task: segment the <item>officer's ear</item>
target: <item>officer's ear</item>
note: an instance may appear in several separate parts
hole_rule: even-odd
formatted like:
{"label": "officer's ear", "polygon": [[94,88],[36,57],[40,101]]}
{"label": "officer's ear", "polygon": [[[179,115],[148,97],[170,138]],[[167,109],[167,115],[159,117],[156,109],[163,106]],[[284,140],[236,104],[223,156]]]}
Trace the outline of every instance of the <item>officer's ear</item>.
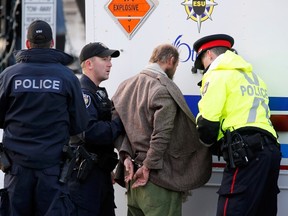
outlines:
{"label": "officer's ear", "polygon": [[54,40],[52,39],[50,44],[50,48],[53,48],[54,46]]}
{"label": "officer's ear", "polygon": [[84,64],[84,68],[86,68],[86,72],[89,71],[93,70],[94,66],[93,61],[93,57],[87,59],[82,63]]}
{"label": "officer's ear", "polygon": [[91,58],[87,59],[86,59],[84,63],[86,68],[88,68],[92,67],[92,65]]}
{"label": "officer's ear", "polygon": [[28,49],[32,48],[31,47],[30,41],[27,39],[25,44],[27,48]]}

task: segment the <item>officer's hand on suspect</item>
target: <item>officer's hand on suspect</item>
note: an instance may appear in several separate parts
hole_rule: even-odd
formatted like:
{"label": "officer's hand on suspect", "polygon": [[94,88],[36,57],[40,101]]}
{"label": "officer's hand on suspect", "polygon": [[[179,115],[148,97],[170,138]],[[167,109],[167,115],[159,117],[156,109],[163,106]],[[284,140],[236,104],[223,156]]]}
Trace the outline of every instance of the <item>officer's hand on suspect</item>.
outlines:
{"label": "officer's hand on suspect", "polygon": [[142,166],[138,169],[133,177],[133,178],[135,181],[132,186],[133,189],[141,186],[145,186],[147,183],[149,178],[150,170],[151,169],[149,169],[144,165]]}

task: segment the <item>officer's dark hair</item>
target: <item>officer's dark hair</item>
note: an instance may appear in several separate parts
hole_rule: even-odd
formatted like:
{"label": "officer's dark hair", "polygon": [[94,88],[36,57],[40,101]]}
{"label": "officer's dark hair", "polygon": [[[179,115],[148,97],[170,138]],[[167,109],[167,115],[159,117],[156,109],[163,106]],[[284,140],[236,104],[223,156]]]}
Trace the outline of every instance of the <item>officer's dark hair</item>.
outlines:
{"label": "officer's dark hair", "polygon": [[161,62],[163,63],[170,59],[172,57],[174,57],[174,65],[179,59],[179,53],[176,47],[170,44],[163,44],[158,46],[154,49],[149,61],[150,63],[154,63]]}
{"label": "officer's dark hair", "polygon": [[210,49],[214,54],[218,56],[224,53],[228,50],[231,50],[229,48],[225,47],[214,47]]}

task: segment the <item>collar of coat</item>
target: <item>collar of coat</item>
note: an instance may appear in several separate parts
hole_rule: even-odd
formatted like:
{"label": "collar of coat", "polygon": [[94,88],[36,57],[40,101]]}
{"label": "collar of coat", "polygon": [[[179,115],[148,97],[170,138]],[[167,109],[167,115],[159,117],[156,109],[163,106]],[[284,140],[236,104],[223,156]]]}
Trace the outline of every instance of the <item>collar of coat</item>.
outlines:
{"label": "collar of coat", "polygon": [[195,125],[195,117],[192,113],[181,91],[177,85],[169,78],[166,75],[166,77],[161,74],[153,72],[149,70],[144,70],[140,73],[143,74],[145,74],[149,76],[159,80],[160,83],[166,87],[170,94],[181,109],[193,122]]}
{"label": "collar of coat", "polygon": [[163,75],[167,77],[168,77],[167,75],[160,66],[160,65],[156,63],[152,63],[148,65],[145,67],[145,70],[151,71],[151,72]]}

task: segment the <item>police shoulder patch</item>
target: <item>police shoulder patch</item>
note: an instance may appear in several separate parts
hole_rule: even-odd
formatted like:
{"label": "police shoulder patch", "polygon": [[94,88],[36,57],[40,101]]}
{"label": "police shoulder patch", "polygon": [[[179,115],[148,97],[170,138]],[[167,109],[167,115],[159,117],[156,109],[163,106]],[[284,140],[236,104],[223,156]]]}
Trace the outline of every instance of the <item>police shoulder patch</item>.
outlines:
{"label": "police shoulder patch", "polygon": [[90,95],[83,93],[83,98],[87,109],[89,107],[91,103],[91,99]]}

